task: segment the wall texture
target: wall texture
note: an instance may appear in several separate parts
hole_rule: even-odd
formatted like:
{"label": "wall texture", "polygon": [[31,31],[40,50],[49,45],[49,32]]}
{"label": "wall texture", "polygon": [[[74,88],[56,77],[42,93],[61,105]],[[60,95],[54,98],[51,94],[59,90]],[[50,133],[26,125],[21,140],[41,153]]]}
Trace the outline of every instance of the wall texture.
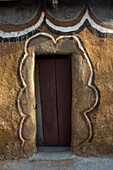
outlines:
{"label": "wall texture", "polygon": [[[111,1],[105,1],[103,6],[102,0],[95,3],[88,1],[87,7],[85,1],[77,2],[71,5],[62,1],[58,9],[52,9],[50,4],[40,8],[40,4],[31,4],[31,8],[24,4],[20,8],[19,4],[4,6],[0,6],[0,76],[1,79],[0,86],[0,159],[15,159],[31,155],[36,152],[35,141],[35,135],[36,131],[35,124],[35,94],[33,90],[33,81],[34,57],[35,53],[43,53],[56,51],[60,48],[55,44],[60,36],[71,37],[71,41],[74,43],[73,36],[79,39],[76,44],[76,49],[79,44],[82,48],[82,53],[80,48],[76,54],[76,63],[73,56],[72,60],[74,64],[72,68],[78,73],[74,76],[76,80],[73,84],[73,94],[77,97],[73,99],[72,124],[72,150],[75,154],[87,156],[113,156],[113,133],[112,129],[113,125],[113,101],[112,97],[113,89],[113,82],[112,78],[113,70],[113,60],[112,56],[113,36],[112,5]],[[44,37],[45,35],[49,36],[49,40],[44,39],[30,41],[42,32]],[[77,146],[77,141],[83,138],[87,138],[83,145]],[[96,97],[96,91],[88,91],[90,86],[91,84],[98,93]],[[86,93],[81,92],[80,86],[84,86],[82,88],[87,88]],[[81,115],[84,115],[87,120],[83,121]],[[26,83],[30,84],[28,93],[26,90],[28,87]],[[29,60],[25,59],[29,53]],[[31,140],[27,137],[31,134]],[[51,39],[53,42],[53,46],[50,42]],[[64,52],[65,54],[66,47],[70,47],[66,45]],[[30,74],[30,70],[32,71],[32,75]],[[95,101],[92,106],[90,104]],[[60,39],[58,43],[59,45],[61,40]],[[77,126],[79,130],[77,133]],[[91,80],[87,77],[90,76]],[[77,116],[77,110],[79,114]],[[28,128],[23,128],[25,126]]]}

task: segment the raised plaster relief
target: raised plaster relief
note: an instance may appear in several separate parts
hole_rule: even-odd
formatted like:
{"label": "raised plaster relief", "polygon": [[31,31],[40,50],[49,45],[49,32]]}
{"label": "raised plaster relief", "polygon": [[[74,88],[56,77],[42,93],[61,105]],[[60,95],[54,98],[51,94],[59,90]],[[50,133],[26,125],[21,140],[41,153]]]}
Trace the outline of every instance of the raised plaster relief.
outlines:
{"label": "raised plaster relief", "polygon": [[[92,135],[92,130],[91,123],[87,115],[91,110],[93,110],[96,105],[98,101],[98,93],[96,89],[92,84],[93,72],[92,66],[86,52],[83,47],[78,37],[71,35],[64,36],[60,36],[56,39],[51,35],[47,33],[41,32],[42,33],[38,33],[27,40],[25,44],[25,54],[21,62],[20,67],[20,76],[22,81],[23,87],[19,95],[18,100],[18,106],[20,114],[22,118],[20,124],[20,126],[19,135],[22,142],[22,147],[26,146],[28,141],[34,141],[35,144],[35,133],[32,129],[32,127],[33,122],[35,127],[35,124],[35,116],[34,108],[31,106],[27,106],[30,108],[24,110],[23,107],[24,106],[26,107],[27,100],[29,103],[30,97],[35,98],[34,93],[34,81],[33,79],[34,63],[33,61],[35,57],[35,53],[41,54],[46,53],[67,53],[67,52],[72,54],[73,61],[72,62],[75,60],[73,56],[75,52],[76,48],[79,52],[80,53],[80,57],[78,56],[79,60],[82,60],[81,66],[85,65],[87,71],[82,70],[82,67],[81,69],[82,75],[86,73],[85,80],[80,80],[83,84],[83,89],[79,91],[83,91],[85,98],[88,100],[85,105],[80,105],[85,102],[84,98],[82,99],[83,95],[82,92],[79,100],[78,101],[76,97],[76,101],[80,106],[81,110],[78,110],[77,116],[81,122],[81,126],[85,127],[83,128],[78,127],[79,131],[80,139],[79,138],[75,145],[78,147],[82,146],[91,139]],[[72,99],[73,97],[72,115],[76,115],[74,111],[74,107],[76,107],[76,105],[74,105],[75,101],[74,102],[75,98],[73,95]],[[72,42],[71,48],[68,49],[63,47],[65,46],[67,42],[65,41],[69,41],[68,44]],[[30,42],[32,44],[34,40],[35,41],[37,41],[31,46],[33,47],[29,47]],[[31,94],[26,97],[24,95],[24,93],[28,93]],[[87,134],[81,135],[83,132],[80,130],[82,130]],[[73,138],[74,134],[77,133],[75,128],[75,130],[72,137]],[[78,79],[80,79],[79,76],[80,73],[76,75],[78,75]],[[38,42],[39,38],[43,38],[40,41],[39,40]],[[35,44],[39,44],[37,48]],[[39,50],[42,48],[42,51]],[[72,47],[74,50],[71,50]],[[24,103],[23,100],[23,96],[24,98]],[[75,66],[73,66],[72,71],[74,67]],[[73,80],[74,82],[74,78],[72,78]],[[28,70],[31,69],[30,71]],[[32,74],[31,72],[32,69]],[[73,75],[74,77],[74,72]],[[32,90],[30,89],[33,88]],[[90,100],[88,99],[91,98]],[[35,132],[35,128],[34,129]]]}

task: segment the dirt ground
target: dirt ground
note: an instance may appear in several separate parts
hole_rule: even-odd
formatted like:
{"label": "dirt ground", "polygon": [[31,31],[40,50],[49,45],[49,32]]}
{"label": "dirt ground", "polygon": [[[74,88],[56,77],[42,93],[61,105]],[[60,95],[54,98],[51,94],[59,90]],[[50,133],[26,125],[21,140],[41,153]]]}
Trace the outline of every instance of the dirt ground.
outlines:
{"label": "dirt ground", "polygon": [[67,152],[55,152],[53,153],[41,152],[37,154],[35,154],[27,159],[16,160],[8,161],[9,160],[1,161],[0,164],[0,170],[113,170],[113,159],[105,158],[100,158],[92,157],[88,158],[80,157],[74,155],[69,151]]}

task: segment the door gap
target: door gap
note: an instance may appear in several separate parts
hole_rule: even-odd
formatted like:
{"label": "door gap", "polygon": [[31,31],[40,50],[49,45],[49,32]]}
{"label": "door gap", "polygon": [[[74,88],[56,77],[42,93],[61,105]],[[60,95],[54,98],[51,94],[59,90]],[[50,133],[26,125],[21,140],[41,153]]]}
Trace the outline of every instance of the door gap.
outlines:
{"label": "door gap", "polygon": [[57,91],[57,82],[56,69],[56,58],[55,61],[55,76],[56,90],[56,107],[57,117],[58,131],[58,146],[60,146],[60,137],[59,132],[60,134],[59,129],[59,124],[58,111],[58,104]]}

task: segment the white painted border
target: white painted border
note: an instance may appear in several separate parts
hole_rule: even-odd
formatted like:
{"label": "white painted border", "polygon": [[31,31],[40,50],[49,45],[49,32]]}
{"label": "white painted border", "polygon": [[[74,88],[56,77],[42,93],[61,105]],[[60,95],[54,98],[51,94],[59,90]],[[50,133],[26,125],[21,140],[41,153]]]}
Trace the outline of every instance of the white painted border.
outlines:
{"label": "white painted border", "polygon": [[36,24],[32,26],[21,31],[17,31],[9,32],[1,31],[0,29],[0,36],[3,38],[12,38],[15,37],[13,38],[17,37],[16,38],[26,34],[33,31],[39,27],[42,23],[44,20],[45,13],[43,12],[42,12],[40,17]]}
{"label": "white painted border", "polygon": [[[57,26],[53,23],[50,21],[49,20],[47,17],[46,20],[45,19],[47,25],[53,29],[57,31],[59,31],[64,33],[73,32],[71,31],[76,31],[83,25],[86,20],[87,19],[93,28],[97,30],[102,33],[111,33],[111,34],[113,33],[113,29],[107,28],[105,28],[105,27],[98,24],[90,17],[89,10],[87,9],[84,15],[80,21],[80,22],[76,24],[73,26],[66,27],[64,26]],[[44,20],[45,14],[46,13],[42,12],[40,17],[36,24],[32,26],[21,31],[6,32],[1,30],[0,31],[0,36],[3,38],[17,38],[26,34],[35,30],[39,27],[40,27],[40,26]],[[71,21],[70,22],[71,24]]]}
{"label": "white painted border", "polygon": [[89,11],[88,9],[87,9],[84,15],[80,21],[80,22],[73,26],[67,27],[63,26],[65,27],[61,26],[63,27],[59,26],[57,26],[55,25],[46,18],[46,24],[53,29],[57,31],[63,32],[64,33],[69,32],[76,31],[83,25],[86,20],[87,19],[93,28],[101,32],[102,33],[113,33],[113,30],[111,29],[106,28],[96,23],[95,22],[90,16]]}
{"label": "white painted border", "polygon": [[26,114],[22,112],[21,105],[20,107],[20,102],[23,92],[27,87],[27,85],[24,79],[23,72],[22,68],[27,56],[28,56],[28,52],[27,48],[29,41],[41,35],[45,37],[50,38],[55,45],[56,45],[59,40],[65,38],[72,38],[76,41],[78,46],[83,53],[86,60],[90,69],[90,73],[88,81],[88,87],[94,90],[94,91],[96,98],[95,103],[88,109],[83,113],[86,119],[89,126],[90,135],[88,139],[89,141],[92,135],[92,130],[90,121],[88,117],[87,118],[87,113],[94,109],[94,108],[97,104],[98,100],[98,93],[96,89],[92,84],[93,72],[92,66],[88,57],[80,41],[76,36],[70,35],[65,36],[61,36],[56,39],[51,35],[47,33],[43,32],[40,33],[38,33],[27,40],[25,44],[25,54],[21,62],[20,67],[20,75],[22,82],[22,83],[24,87],[22,88],[18,98],[18,107],[20,114],[22,118],[20,125],[19,134],[20,138],[22,142],[23,147],[24,146],[25,140],[22,135],[23,124],[26,117],[27,117],[27,112]]}

